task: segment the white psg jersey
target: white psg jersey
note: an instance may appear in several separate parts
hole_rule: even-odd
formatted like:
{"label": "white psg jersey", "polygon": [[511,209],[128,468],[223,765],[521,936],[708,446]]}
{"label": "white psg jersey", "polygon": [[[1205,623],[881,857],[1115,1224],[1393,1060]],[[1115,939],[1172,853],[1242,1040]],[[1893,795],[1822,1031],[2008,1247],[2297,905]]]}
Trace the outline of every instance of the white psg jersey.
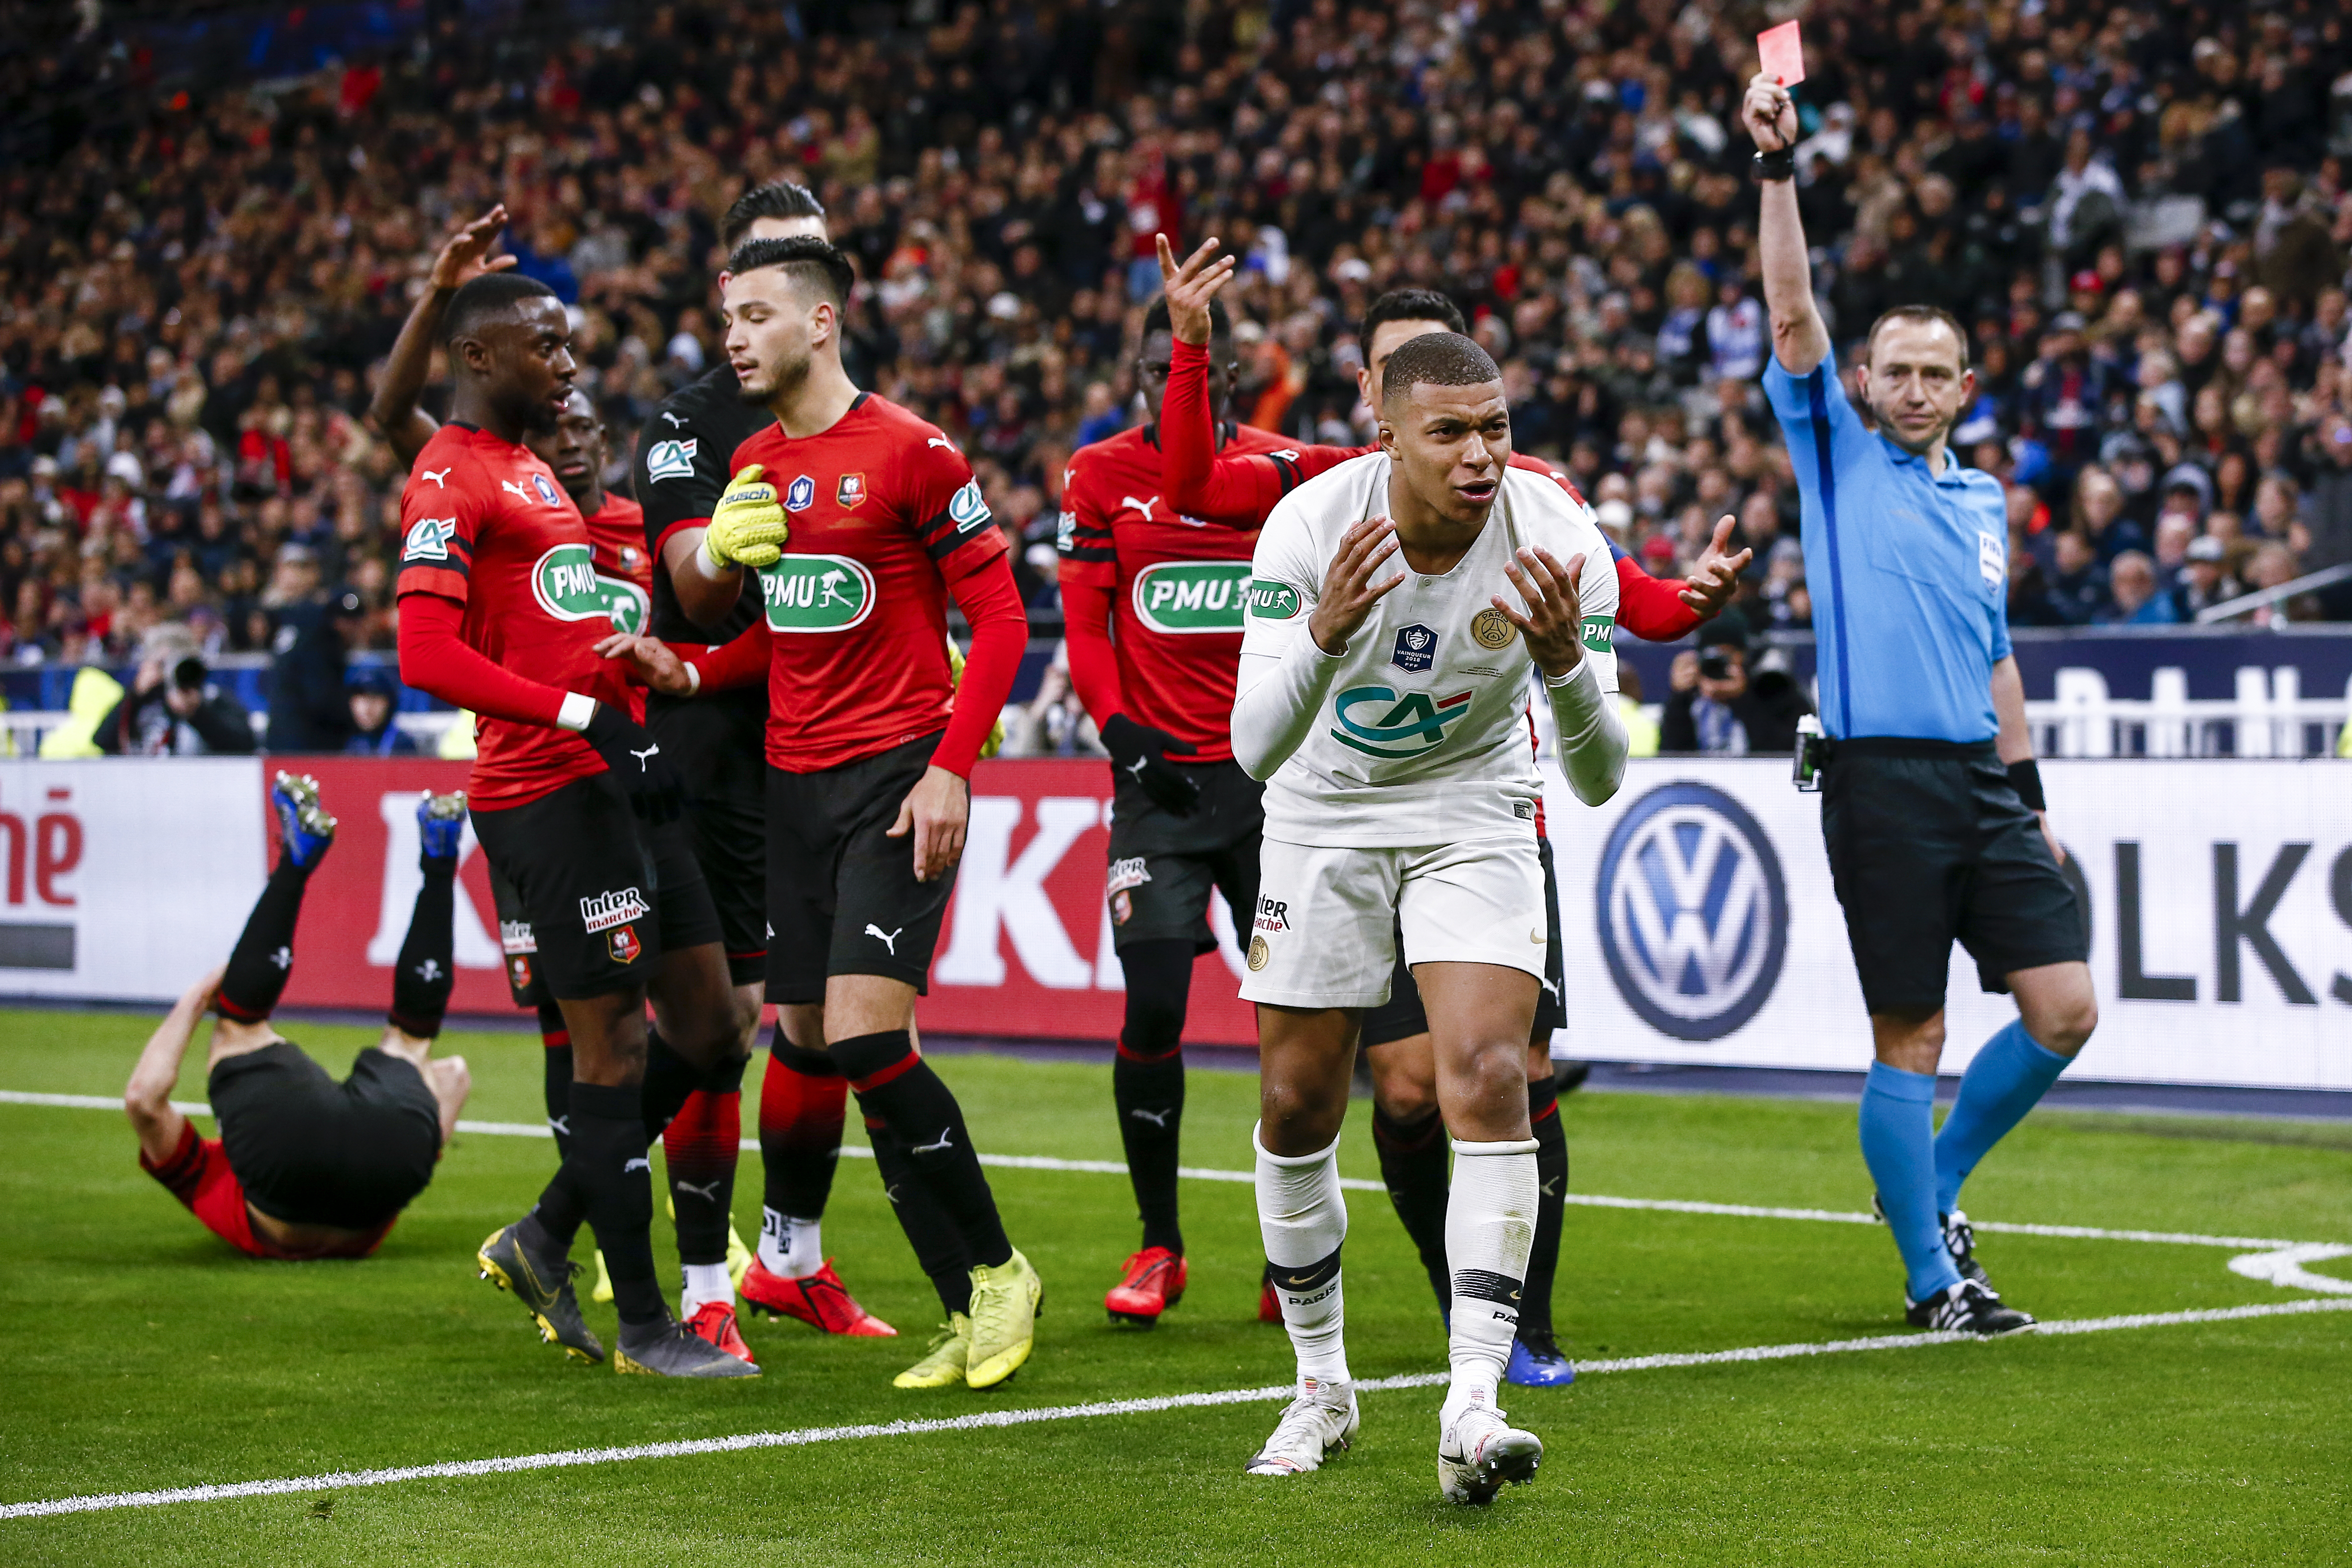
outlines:
{"label": "white psg jersey", "polygon": [[[1564,563],[1584,555],[1579,587],[1584,656],[1603,693],[1618,689],[1611,635],[1620,592],[1609,545],[1595,525],[1557,484],[1538,473],[1505,469],[1497,499],[1479,537],[1449,572],[1433,576],[1412,572],[1398,551],[1377,570],[1382,579],[1402,570],[1406,579],[1381,599],[1337,659],[1306,648],[1307,681],[1323,688],[1310,726],[1267,782],[1265,834],[1284,842],[1319,846],[1397,847],[1530,834],[1541,782],[1531,756],[1525,715],[1534,665],[1517,626],[1491,606],[1493,598],[1524,608],[1504,569],[1518,548],[1541,548]],[[1341,464],[1295,490],[1275,507],[1259,536],[1248,592],[1240,684],[1249,689],[1304,640],[1329,561],[1350,527],[1388,514],[1391,459],[1376,452]],[[1236,703],[1236,751],[1267,716]]]}

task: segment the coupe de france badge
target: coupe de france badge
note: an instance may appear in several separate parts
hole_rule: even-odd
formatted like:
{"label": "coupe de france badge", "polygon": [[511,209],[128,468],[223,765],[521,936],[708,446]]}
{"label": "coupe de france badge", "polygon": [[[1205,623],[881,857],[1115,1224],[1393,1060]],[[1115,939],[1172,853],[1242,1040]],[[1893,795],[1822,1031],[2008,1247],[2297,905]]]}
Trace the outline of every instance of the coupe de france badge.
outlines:
{"label": "coupe de france badge", "polygon": [[815,484],[811,476],[803,475],[794,478],[787,488],[783,505],[788,511],[796,512],[805,510],[813,504]]}
{"label": "coupe de france badge", "polygon": [[1436,634],[1428,627],[1416,623],[1402,628],[1397,634],[1391,663],[1409,673],[1425,672],[1433,666],[1437,642]]}

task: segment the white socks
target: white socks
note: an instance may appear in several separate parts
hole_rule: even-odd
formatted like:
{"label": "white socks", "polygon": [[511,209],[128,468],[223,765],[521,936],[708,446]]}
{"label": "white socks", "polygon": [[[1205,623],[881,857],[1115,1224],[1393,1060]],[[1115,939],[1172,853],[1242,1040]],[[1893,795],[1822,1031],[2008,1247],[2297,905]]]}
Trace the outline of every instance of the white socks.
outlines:
{"label": "white socks", "polygon": [[1453,1142],[1455,1155],[1445,1226],[1446,1254],[1453,1277],[1450,1346],[1452,1380],[1441,1421],[1447,1425],[1465,1406],[1483,1401],[1490,1409],[1517,1332],[1519,1302],[1532,1243],[1538,1192],[1535,1139],[1486,1143]]}
{"label": "white socks", "polygon": [[683,1281],[680,1312],[681,1320],[690,1318],[704,1304],[714,1301],[732,1306],[734,1302],[734,1293],[727,1265],[722,1263],[682,1265]]}
{"label": "white socks", "polygon": [[[1254,1128],[1256,1200],[1265,1248],[1287,1330],[1297,1354],[1300,1378],[1343,1384],[1349,1380],[1343,1343],[1344,1313],[1339,1257],[1348,1219],[1336,1164],[1337,1138],[1323,1151],[1302,1156],[1277,1156],[1267,1152]],[[1527,1159],[1529,1187],[1527,1213],[1533,1212],[1533,1161]],[[1519,1267],[1523,1272],[1531,1228],[1519,1243]]]}
{"label": "white socks", "polygon": [[760,1264],[772,1273],[785,1279],[799,1279],[816,1273],[824,1265],[820,1220],[795,1218],[763,1207],[761,1235],[756,1248]]}

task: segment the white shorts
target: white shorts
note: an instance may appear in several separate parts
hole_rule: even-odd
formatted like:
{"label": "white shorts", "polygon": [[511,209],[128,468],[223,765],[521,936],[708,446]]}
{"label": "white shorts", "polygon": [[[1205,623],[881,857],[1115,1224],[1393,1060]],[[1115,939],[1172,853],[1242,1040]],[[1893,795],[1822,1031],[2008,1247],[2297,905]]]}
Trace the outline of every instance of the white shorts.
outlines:
{"label": "white shorts", "polygon": [[1265,839],[1261,843],[1259,896],[1240,996],[1244,999],[1303,1008],[1368,1008],[1388,999],[1399,925],[1409,963],[1468,962],[1517,968],[1543,979],[1549,948],[1544,885],[1536,841],[1531,832],[1527,838],[1402,848],[1320,848]]}

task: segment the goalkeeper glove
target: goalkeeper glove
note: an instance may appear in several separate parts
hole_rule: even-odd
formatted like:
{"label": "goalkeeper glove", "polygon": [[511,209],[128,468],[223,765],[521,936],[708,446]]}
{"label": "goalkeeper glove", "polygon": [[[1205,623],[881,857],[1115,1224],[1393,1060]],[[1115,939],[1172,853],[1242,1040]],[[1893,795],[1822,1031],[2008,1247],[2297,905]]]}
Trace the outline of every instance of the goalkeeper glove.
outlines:
{"label": "goalkeeper glove", "polygon": [[774,486],[761,479],[762,465],[747,465],[734,476],[707,526],[701,549],[707,564],[715,570],[741,566],[757,570],[775,563],[789,535],[788,524]]}
{"label": "goalkeeper glove", "polygon": [[598,701],[593,716],[580,734],[597,753],[628,799],[635,814],[656,826],[677,820],[682,810],[683,784],[649,732],[635,722],[615,703]]}
{"label": "goalkeeper glove", "polygon": [[1195,750],[1160,729],[1141,726],[1122,714],[1113,716],[1100,727],[1100,737],[1112,760],[1115,772],[1132,779],[1154,804],[1178,817],[1189,816],[1197,805],[1200,790],[1196,781],[1164,759],[1167,753],[1185,757]]}

